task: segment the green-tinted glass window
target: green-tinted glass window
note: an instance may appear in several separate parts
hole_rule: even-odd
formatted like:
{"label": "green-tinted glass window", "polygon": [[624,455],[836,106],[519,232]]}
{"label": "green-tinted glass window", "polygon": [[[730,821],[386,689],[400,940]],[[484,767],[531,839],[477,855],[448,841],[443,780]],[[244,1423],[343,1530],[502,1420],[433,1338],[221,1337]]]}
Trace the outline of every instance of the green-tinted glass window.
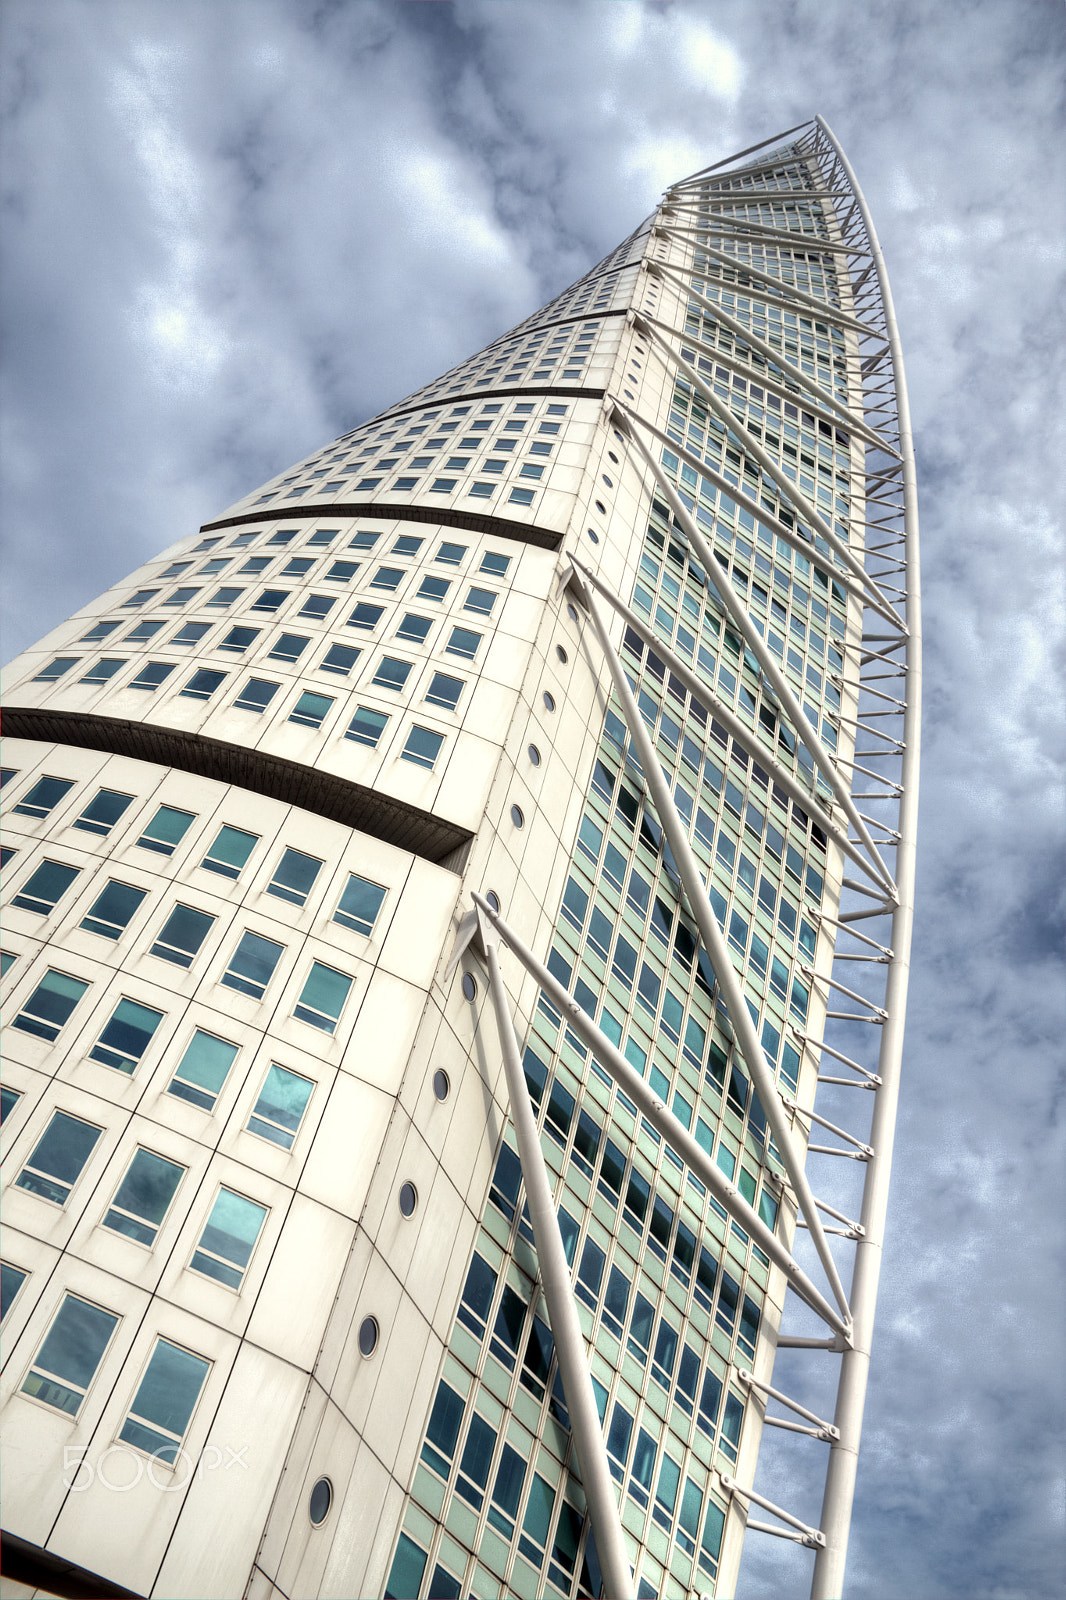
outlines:
{"label": "green-tinted glass window", "polygon": [[152,1245],[186,1168],[144,1149],[138,1149],[116,1193],[104,1220],[104,1226],[146,1245]]}
{"label": "green-tinted glass window", "polygon": [[313,965],[294,1011],[296,1017],[330,1034],[334,1031],[353,980],[349,977],[317,961]]}
{"label": "green-tinted glass window", "polygon": [[171,855],[190,825],[195,819],[193,814],[163,804],[157,811],[137,842],[139,846],[166,856]]}
{"label": "green-tinted glass window", "polygon": [[129,1412],[120,1432],[120,1439],[170,1465],[174,1462],[209,1370],[210,1362],[160,1338],[156,1345]]}
{"label": "green-tinted glass window", "polygon": [[314,1087],[310,1080],[277,1065],[272,1064],[247,1126],[248,1130],[287,1149],[291,1148]]}
{"label": "green-tinted glass window", "polygon": [[90,1058],[128,1074],[132,1073],[152,1038],[164,1014],[123,997],[119,1002],[98,1041],[89,1052]]}
{"label": "green-tinted glass window", "polygon": [[360,934],[367,935],[371,933],[385,896],[386,889],[354,874],[350,874],[333,920]]}
{"label": "green-tinted glass window", "polygon": [[72,1295],[67,1294],[22,1385],[22,1391],[72,1416],[77,1413],[119,1320],[117,1316]]}
{"label": "green-tinted glass window", "polygon": [[88,986],[86,982],[49,970],[25,1004],[22,1011],[14,1020],[14,1027],[50,1041],[54,1040]]}
{"label": "green-tinted glass window", "polygon": [[18,1186],[60,1205],[65,1203],[100,1135],[101,1129],[57,1110],[15,1182]]}
{"label": "green-tinted glass window", "polygon": [[191,1262],[192,1268],[234,1289],[239,1289],[252,1252],[267,1214],[266,1208],[224,1187],[218,1195]]}
{"label": "green-tinted glass window", "polygon": [[246,863],[258,840],[258,836],[224,824],[200,865],[205,869],[235,880]]}
{"label": "green-tinted glass window", "polygon": [[237,1053],[238,1047],[201,1030],[197,1029],[185,1051],[167,1091],[207,1111],[212,1110]]}

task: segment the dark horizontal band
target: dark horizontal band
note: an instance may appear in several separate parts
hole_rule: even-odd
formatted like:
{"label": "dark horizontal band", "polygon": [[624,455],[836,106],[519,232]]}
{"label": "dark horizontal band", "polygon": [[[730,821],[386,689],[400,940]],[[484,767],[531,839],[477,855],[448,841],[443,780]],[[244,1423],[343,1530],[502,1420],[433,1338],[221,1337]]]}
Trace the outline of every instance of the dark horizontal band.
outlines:
{"label": "dark horizontal band", "polygon": [[551,550],[558,550],[562,540],[561,533],[508,519],[419,505],[374,502],[337,502],[292,506],[254,507],[243,513],[203,524],[200,531],[208,532],[253,522],[282,521],[289,519],[358,518],[421,523],[461,529],[470,533],[489,534]]}

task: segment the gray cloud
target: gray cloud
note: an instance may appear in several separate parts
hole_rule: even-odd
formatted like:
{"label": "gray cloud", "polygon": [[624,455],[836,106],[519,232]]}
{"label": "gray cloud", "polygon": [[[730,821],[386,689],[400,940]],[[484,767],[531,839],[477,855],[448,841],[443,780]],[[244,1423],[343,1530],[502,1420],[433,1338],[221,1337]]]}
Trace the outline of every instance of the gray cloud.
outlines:
{"label": "gray cloud", "polygon": [[[868,195],[888,258],[906,350],[921,478],[927,658],[919,900],[904,1095],[848,1584],[851,1600],[1039,1600],[1061,1593],[1062,971],[1062,548],[1057,466],[1062,460],[1062,201],[1063,10],[1042,0],[888,0],[641,4],[639,0],[453,0],[450,4],[11,0],[3,8],[4,397],[5,657],[14,654],[119,576],[290,462],[458,361],[557,292],[633,228],[669,180],[821,110],[843,142]],[[822,1446],[773,1439],[758,1481],[775,1499],[817,1519]],[[744,1600],[805,1594],[810,1556],[752,1535],[741,1568]],[[828,1367],[782,1354],[784,1385],[826,1402]]]}

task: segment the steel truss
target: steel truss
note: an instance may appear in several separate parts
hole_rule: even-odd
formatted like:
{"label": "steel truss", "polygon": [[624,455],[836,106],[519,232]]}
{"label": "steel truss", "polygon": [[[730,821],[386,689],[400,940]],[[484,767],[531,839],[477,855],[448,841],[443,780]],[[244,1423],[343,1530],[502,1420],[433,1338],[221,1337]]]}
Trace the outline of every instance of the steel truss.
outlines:
{"label": "steel truss", "polygon": [[[803,1421],[764,1415],[765,1424],[830,1446],[819,1527],[813,1527],[731,1477],[719,1475],[723,1490],[772,1514],[774,1523],[746,1520],[748,1527],[815,1550],[811,1600],[840,1600],[871,1349],[899,1089],[913,909],[920,722],[921,636],[915,465],[900,343],[884,261],[864,197],[830,128],[821,118],[734,156],[735,161],[799,134],[769,157],[724,171],[727,161],[672,186],[651,234],[659,248],[692,253],[688,263],[645,257],[647,274],[732,332],[740,348],[762,355],[759,368],[713,350],[713,361],[746,374],[830,424],[845,424],[875,455],[866,472],[867,508],[865,549],[843,539],[702,377],[691,336],[647,315],[630,315],[671,378],[680,374],[790,502],[801,534],[732,485],[727,492],[776,535],[825,566],[882,631],[865,634],[858,676],[839,680],[857,709],[840,723],[882,742],[847,759],[826,749],[765,643],[760,630],[651,446],[667,446],[724,488],[719,474],[613,395],[606,402],[607,420],[660,491],[758,665],[764,682],[833,795],[827,804],[807,788],[609,586],[573,556],[565,557],[559,588],[585,609],[607,663],[646,790],[663,829],[742,1056],[764,1109],[788,1190],[820,1261],[828,1295],[799,1266],[786,1239],[767,1227],[693,1137],[494,908],[481,895],[460,929],[449,972],[469,946],[487,967],[534,1236],[586,1496],[608,1595],[631,1596],[633,1587],[571,1283],[499,962],[501,941],[652,1126],[783,1274],[787,1284],[830,1330],[827,1338],[779,1335],[777,1346],[841,1357],[832,1423],[743,1369],[736,1376],[754,1396],[783,1405]],[[844,892],[866,899],[836,911],[804,907],[826,937],[805,975],[827,1002],[831,993],[852,1004],[827,1018],[881,1029],[876,1070],[792,1025],[793,1038],[818,1063],[824,1054],[848,1070],[848,1077],[817,1072],[817,1084],[862,1088],[875,1096],[867,1139],[779,1093],[687,836],[599,602],[638,636],[811,816],[865,879],[844,879]],[[847,407],[701,292],[707,279],[847,329],[858,351],[864,414]],[[848,284],[853,316],[708,245],[710,233],[723,242],[793,243],[809,256],[819,253]],[[851,202],[841,222],[837,205],[820,210],[827,237],[729,219],[726,208],[764,199]],[[860,1164],[863,1186],[856,1220],[811,1194],[804,1154],[844,1157]],[[846,1293],[828,1239],[830,1233],[855,1245],[850,1292]],[[885,977],[883,992],[873,998],[835,977],[834,962],[847,961],[851,982]],[[868,918],[891,918],[890,932],[878,939],[853,926]],[[806,188],[767,188],[784,170],[806,173]],[[834,1135],[834,1145],[807,1144],[813,1124]],[[715,215],[687,225],[695,197]],[[884,789],[855,793],[856,772]],[[879,815],[859,813],[854,800],[875,801]],[[870,717],[892,719],[893,732],[870,726]],[[899,696],[875,686],[899,678]],[[860,765],[859,758],[890,764],[887,771]],[[777,1227],[787,1234],[788,1209],[781,1207]],[[895,850],[893,870],[880,854]],[[823,1226],[821,1212],[843,1226]]]}

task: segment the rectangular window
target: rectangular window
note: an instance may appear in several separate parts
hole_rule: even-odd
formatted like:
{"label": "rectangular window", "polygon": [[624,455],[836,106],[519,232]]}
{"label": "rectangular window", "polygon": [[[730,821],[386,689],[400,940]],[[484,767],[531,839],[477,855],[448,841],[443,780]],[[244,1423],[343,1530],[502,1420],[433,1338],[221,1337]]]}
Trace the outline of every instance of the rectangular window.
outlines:
{"label": "rectangular window", "polygon": [[323,595],[310,595],[299,612],[298,616],[320,620],[326,617],[335,604],[335,598]]}
{"label": "rectangular window", "polygon": [[102,1225],[149,1247],[154,1244],[156,1236],[169,1208],[181,1179],[187,1169],[148,1150],[138,1149],[116,1193]]}
{"label": "rectangular window", "polygon": [[266,1208],[226,1188],[221,1188],[190,1264],[192,1269],[210,1277],[238,1291],[267,1214]]}
{"label": "rectangular window", "polygon": [[166,608],[179,608],[185,606],[201,592],[199,587],[187,586],[174,590],[169,597],[162,602]]}
{"label": "rectangular window", "polygon": [[170,675],[175,669],[173,664],[158,662],[148,662],[131,682],[128,687],[153,693]]}
{"label": "rectangular window", "polygon": [[258,836],[225,824],[216,837],[207,854],[200,864],[203,868],[235,881],[258,841]]}
{"label": "rectangular window", "polygon": [[359,569],[360,563],[346,560],[340,560],[333,563],[329,570],[324,574],[324,581],[332,581],[337,583],[348,584]]}
{"label": "rectangular window", "polygon": [[314,564],[314,557],[296,557],[290,559],[279,575],[287,578],[304,576]]}
{"label": "rectangular window", "polygon": [[149,619],[140,621],[121,642],[144,642],[153,637],[162,625],[161,619]]}
{"label": "rectangular window", "polygon": [[450,710],[454,710],[464,687],[464,682],[439,672],[435,672],[425,698],[428,703],[438,705]]}
{"label": "rectangular window", "polygon": [[464,1403],[462,1397],[441,1380],[438,1387],[426,1434],[426,1440],[420,1456],[440,1476],[447,1478],[455,1448],[464,1411]]}
{"label": "rectangular window", "polygon": [[287,848],[282,857],[267,888],[266,892],[297,906],[304,905],[323,862],[291,848]]}
{"label": "rectangular window", "polygon": [[0,1265],[0,1322],[5,1318],[29,1273],[5,1262]]}
{"label": "rectangular window", "polygon": [[398,691],[403,688],[411,669],[411,663],[384,655],[372,680],[375,685]]}
{"label": "rectangular window", "polygon": [[13,899],[12,905],[42,915],[49,915],[59,900],[80,873],[80,869],[46,859],[31,875]]}
{"label": "rectangular window", "polygon": [[179,1063],[167,1091],[207,1111],[212,1111],[239,1048],[197,1028]]}
{"label": "rectangular window", "polygon": [[184,624],[170,642],[172,646],[192,647],[198,643],[210,629],[210,624],[201,622],[193,622]]}
{"label": "rectangular window", "polygon": [[228,676],[226,672],[214,669],[198,669],[191,677],[186,685],[180,692],[180,697],[187,697],[205,701],[218,689]]}
{"label": "rectangular window", "polygon": [[417,592],[417,598],[435,602],[440,602],[444,600],[451,586],[450,580],[446,580],[435,576],[425,576]]}
{"label": "rectangular window", "polygon": [[295,1017],[330,1034],[334,1033],[337,1023],[353,982],[351,978],[315,960],[294,1010]]}
{"label": "rectangular window", "polygon": [[78,681],[85,684],[96,685],[107,683],[126,662],[126,658],[102,658]]}
{"label": "rectangular window", "polygon": [[163,1017],[162,1013],[124,997],[119,1002],[98,1040],[89,1053],[90,1058],[130,1075],[142,1057]]}
{"label": "rectangular window", "polygon": [[446,653],[453,653],[465,659],[473,660],[483,636],[470,630],[454,626],[446,649]]}
{"label": "rectangular window", "polygon": [[386,889],[355,874],[350,874],[333,920],[357,933],[367,936],[371,934],[386,893]]}
{"label": "rectangular window", "polygon": [[358,648],[339,644],[335,644],[330,647],[320,664],[319,670],[331,672],[343,677],[347,677],[358,660],[362,651]]}
{"label": "rectangular window", "polygon": [[458,565],[462,562],[468,547],[462,546],[455,543],[443,542],[439,548],[435,560],[443,564]]}
{"label": "rectangular window", "polygon": [[116,1315],[68,1293],[64,1300],[21,1387],[21,1391],[71,1416],[76,1416],[119,1320]]}
{"label": "rectangular window", "polygon": [[380,536],[377,532],[365,530],[357,532],[349,542],[348,548],[366,551],[371,550]]}
{"label": "rectangular window", "polygon": [[401,758],[427,769],[432,770],[444,741],[443,735],[415,724],[410,731],[404,746],[400,754]]}
{"label": "rectangular window", "polygon": [[86,635],[82,636],[80,642],[98,642],[109,635],[118,625],[117,619],[95,623]]}
{"label": "rectangular window", "polygon": [[232,628],[222,641],[217,645],[218,649],[236,653],[243,653],[254,641],[259,636],[260,630],[244,626],[237,626]]}
{"label": "rectangular window", "polygon": [[238,945],[220,981],[224,985],[257,999],[261,999],[283,952],[283,946],[247,929],[242,935]]}
{"label": "rectangular window", "polygon": [[243,688],[233,704],[238,708],[262,714],[276,693],[279,685],[265,680],[251,679]]}
{"label": "rectangular window", "polygon": [[[528,506],[532,504],[535,492],[530,489],[513,487],[508,497],[508,502],[523,506]],[[521,476],[528,476],[539,473],[542,469],[523,466]]]}
{"label": "rectangular window", "polygon": [[406,613],[396,633],[395,637],[420,644],[424,643],[428,635],[431,625],[431,620],[413,613]]}
{"label": "rectangular window", "polygon": [[275,613],[289,596],[290,592],[278,589],[265,589],[249,609],[256,612]]}
{"label": "rectangular window", "polygon": [[53,1115],[45,1132],[16,1180],[16,1185],[60,1205],[65,1204],[100,1135],[101,1129],[58,1110]]}
{"label": "rectangular window", "polygon": [[135,913],[146,896],[147,891],[111,879],[79,925],[85,930],[116,941],[125,930]]}
{"label": "rectangular window", "polygon": [[132,796],[101,788],[74,822],[74,827],[105,837],[124,813],[132,801]]}
{"label": "rectangular window", "polygon": [[380,620],[385,608],[381,606],[365,603],[360,603],[355,606],[348,619],[347,626],[368,630],[372,630]]}
{"label": "rectangular window", "polygon": [[26,1002],[21,1012],[14,1020],[13,1026],[50,1042],[54,1040],[88,987],[87,983],[50,969]]}
{"label": "rectangular window", "polygon": [[136,608],[145,604],[159,592],[158,589],[143,589],[137,591],[123,603],[123,609]]}
{"label": "rectangular window", "polygon": [[315,729],[320,728],[325,716],[334,703],[334,698],[311,691],[303,691],[289,715],[287,721]]}
{"label": "rectangular window", "polygon": [[389,592],[396,591],[404,575],[403,569],[381,566],[377,570],[369,586]]}
{"label": "rectangular window", "polygon": [[194,815],[163,804],[158,810],[137,842],[138,846],[148,849],[165,856],[171,855],[190,825],[195,820]]}
{"label": "rectangular window", "polygon": [[257,576],[261,574],[270,563],[271,558],[267,556],[256,556],[245,561],[237,571],[237,575],[248,575]]}
{"label": "rectangular window", "polygon": [[311,1081],[273,1063],[247,1125],[248,1130],[286,1149],[291,1149],[314,1087]]}
{"label": "rectangular window", "polygon": [[411,556],[417,554],[424,541],[421,537],[409,535],[401,535],[396,540],[390,553],[402,556]]}
{"label": "rectangular window", "polygon": [[343,737],[375,748],[389,719],[387,715],[367,707],[359,706]]}
{"label": "rectangular window", "polygon": [[470,587],[463,609],[485,616],[490,616],[497,597],[495,593],[476,587]]}
{"label": "rectangular window", "polygon": [[121,1440],[168,1464],[174,1463],[210,1367],[209,1362],[163,1339],[159,1339],[120,1432]]}
{"label": "rectangular window", "polygon": [[54,658],[52,662],[35,675],[32,681],[37,682],[54,682],[72,668],[80,658],[62,656]]}
{"label": "rectangular window", "polygon": [[179,903],[170,914],[150,950],[150,954],[185,968],[190,967],[194,958],[215,921],[215,917]]}
{"label": "rectangular window", "polygon": [[243,588],[235,587],[222,587],[217,590],[210,600],[206,602],[208,607],[226,609],[236,601],[244,592]]}
{"label": "rectangular window", "polygon": [[511,561],[511,557],[500,553],[486,552],[483,556],[478,571],[487,573],[497,578],[501,578],[505,576]]}
{"label": "rectangular window", "polygon": [[14,814],[25,814],[38,819],[45,818],[74,785],[74,781],[46,776],[39,779],[13,808]]}

